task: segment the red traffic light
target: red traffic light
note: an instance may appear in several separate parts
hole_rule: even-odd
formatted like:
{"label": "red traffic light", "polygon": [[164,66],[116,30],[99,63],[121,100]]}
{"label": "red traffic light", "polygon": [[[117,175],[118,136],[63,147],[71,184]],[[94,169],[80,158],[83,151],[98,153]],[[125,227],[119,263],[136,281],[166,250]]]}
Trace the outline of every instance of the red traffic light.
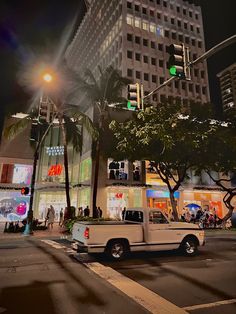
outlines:
{"label": "red traffic light", "polygon": [[30,190],[29,191],[29,187],[25,187],[21,189],[21,194],[24,195],[28,195]]}

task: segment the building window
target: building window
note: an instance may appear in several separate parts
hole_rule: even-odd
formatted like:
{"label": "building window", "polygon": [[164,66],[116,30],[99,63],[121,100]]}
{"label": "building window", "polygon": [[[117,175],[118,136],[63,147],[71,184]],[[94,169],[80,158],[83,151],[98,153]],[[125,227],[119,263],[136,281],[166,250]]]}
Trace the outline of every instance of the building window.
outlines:
{"label": "building window", "polygon": [[133,164],[133,180],[136,181],[140,181],[141,173],[141,162],[139,161],[134,161]]}
{"label": "building window", "polygon": [[157,76],[156,75],[152,75],[152,82],[155,83],[157,82]]}
{"label": "building window", "polygon": [[143,39],[143,44],[144,46],[148,46],[148,40],[147,39]]}
{"label": "building window", "polygon": [[172,32],[172,39],[174,39],[174,41],[177,37],[176,33],[174,32]]}
{"label": "building window", "polygon": [[193,33],[194,29],[193,26],[194,25],[190,24],[190,29]]}
{"label": "building window", "polygon": [[133,54],[131,50],[130,52],[128,49],[127,53],[127,57],[130,59],[134,58],[133,57]]}
{"label": "building window", "polygon": [[183,35],[179,35],[179,37],[178,35],[179,41],[183,42]]}
{"label": "building window", "polygon": [[155,58],[151,58],[151,63],[152,65],[156,65],[156,59]]}
{"label": "building window", "polygon": [[136,78],[139,79],[141,78],[141,72],[140,71],[136,71]]}
{"label": "building window", "polygon": [[164,16],[164,21],[167,22],[168,22],[168,18],[165,14]]}
{"label": "building window", "polygon": [[179,81],[177,80],[175,80],[174,83],[175,88],[178,89],[179,87]]}
{"label": "building window", "polygon": [[111,180],[127,180],[128,178],[128,161],[126,160],[117,162],[110,158],[108,160],[108,178]]}
{"label": "building window", "polygon": [[202,94],[205,95],[206,95],[206,86],[203,86],[202,89]]}
{"label": "building window", "polygon": [[140,10],[139,5],[135,5],[135,11],[138,12],[140,11],[139,8]]}
{"label": "building window", "polygon": [[150,10],[150,16],[153,17],[154,17],[154,11],[152,10]]}
{"label": "building window", "polygon": [[133,25],[133,17],[128,15],[126,18],[127,24],[132,25]]}
{"label": "building window", "polygon": [[163,6],[166,7],[167,7],[167,2],[165,1],[163,1]]}
{"label": "building window", "polygon": [[163,60],[159,60],[159,67],[163,67],[164,65],[164,64]]}
{"label": "building window", "polygon": [[135,60],[140,61],[141,57],[140,53],[135,53]]}
{"label": "building window", "polygon": [[186,83],[184,82],[182,82],[182,89],[185,90],[186,90]]}
{"label": "building window", "polygon": [[142,23],[142,27],[144,30],[148,30],[148,23],[144,22]]}
{"label": "building window", "polygon": [[136,44],[140,44],[140,37],[136,36],[135,37],[135,42]]}
{"label": "building window", "polygon": [[160,0],[156,0],[156,3],[159,4],[160,4]]}
{"label": "building window", "polygon": [[192,11],[189,11],[189,17],[192,18],[193,14],[192,15]]}
{"label": "building window", "polygon": [[198,41],[198,48],[202,48],[202,42],[200,41]]}
{"label": "building window", "polygon": [[195,39],[192,39],[191,41],[193,46],[195,46],[196,42]]}
{"label": "building window", "polygon": [[127,33],[127,39],[128,41],[132,41],[133,39],[133,38],[132,34]]}
{"label": "building window", "polygon": [[162,84],[164,83],[164,77],[160,77],[159,80],[161,85]]}
{"label": "building window", "polygon": [[131,2],[127,2],[127,7],[128,9],[132,9],[132,3]]}
{"label": "building window", "polygon": [[201,74],[201,79],[204,79],[205,77],[205,73],[202,69]]}
{"label": "building window", "polygon": [[151,22],[150,27],[150,32],[155,33],[156,32],[156,28],[155,24],[152,24]]}
{"label": "building window", "polygon": [[198,35],[200,32],[200,28],[198,27],[196,28]]}
{"label": "building window", "polygon": [[144,54],[143,59],[144,63],[148,63],[148,56],[145,56]]}
{"label": "building window", "polygon": [[179,20],[177,20],[177,23],[178,27],[181,27],[181,21]]}
{"label": "building window", "polygon": [[159,51],[163,51],[163,44],[158,44],[158,49]]}
{"label": "building window", "polygon": [[135,17],[134,23],[135,27],[140,28],[141,26],[141,20]]}
{"label": "building window", "polygon": [[180,13],[180,7],[178,5],[177,8],[176,8],[178,13]]}
{"label": "building window", "polygon": [[195,14],[195,17],[197,21],[198,19],[198,14]]}
{"label": "building window", "polygon": [[133,75],[133,70],[131,69],[127,69],[127,75],[128,77],[132,77]]}
{"label": "building window", "polygon": [[185,14],[187,13],[185,8],[183,8],[183,15],[187,15]]}
{"label": "building window", "polygon": [[198,85],[195,86],[196,92],[197,93],[199,94],[200,92],[200,86]]}
{"label": "building window", "polygon": [[187,24],[188,23],[184,22],[184,29],[187,29]]}
{"label": "building window", "polygon": [[189,84],[189,92],[193,92],[193,84]]}
{"label": "building window", "polygon": [[185,41],[188,45],[190,41],[190,40],[188,36],[185,37]]}
{"label": "building window", "polygon": [[175,24],[175,19],[173,18],[171,18],[171,24],[175,25],[173,24]]}
{"label": "building window", "polygon": [[169,37],[169,31],[167,30],[165,30],[165,37]]}
{"label": "building window", "polygon": [[155,49],[155,42],[151,41],[151,48],[154,49]]}
{"label": "building window", "polygon": [[149,74],[148,73],[144,73],[144,79],[145,81],[149,81]]}
{"label": "building window", "polygon": [[197,77],[199,76],[199,69],[194,69],[194,76]]}
{"label": "building window", "polygon": [[147,8],[142,7],[142,12],[143,14],[147,14]]}
{"label": "building window", "polygon": [[157,19],[161,19],[161,13],[157,12]]}

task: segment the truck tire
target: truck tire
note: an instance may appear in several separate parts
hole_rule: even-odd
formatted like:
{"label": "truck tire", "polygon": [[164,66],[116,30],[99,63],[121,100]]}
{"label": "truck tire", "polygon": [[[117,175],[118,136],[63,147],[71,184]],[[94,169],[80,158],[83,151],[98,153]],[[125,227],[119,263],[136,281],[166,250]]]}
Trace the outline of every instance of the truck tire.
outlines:
{"label": "truck tire", "polygon": [[185,238],[184,238],[181,244],[180,248],[183,253],[187,256],[195,256],[197,254],[198,250],[198,240],[193,237],[187,237]]}
{"label": "truck tire", "polygon": [[109,242],[106,249],[106,253],[109,258],[113,260],[118,261],[124,259],[125,256],[127,252],[127,244],[124,242],[126,241],[118,240],[114,240],[110,242]]}

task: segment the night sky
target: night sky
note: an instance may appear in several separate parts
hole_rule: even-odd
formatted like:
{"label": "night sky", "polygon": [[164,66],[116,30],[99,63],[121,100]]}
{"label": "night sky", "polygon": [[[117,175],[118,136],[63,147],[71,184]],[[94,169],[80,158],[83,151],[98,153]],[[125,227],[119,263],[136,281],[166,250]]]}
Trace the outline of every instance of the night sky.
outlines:
{"label": "night sky", "polygon": [[[1,93],[0,118],[0,126],[4,112],[4,108],[19,111],[19,107],[23,109],[26,105],[30,97],[29,93],[24,91],[16,79],[16,75],[31,55],[50,51],[55,52],[58,46],[58,41],[67,24],[84,11],[84,2],[81,0],[51,0],[45,1],[33,0],[20,0],[16,1],[6,0],[0,0],[0,31]],[[202,6],[203,17],[204,21],[206,49],[210,48],[222,40],[236,33],[236,0],[230,0],[220,1],[218,0],[193,0],[193,2]],[[236,61],[236,44],[217,54],[208,61],[208,68],[211,91],[212,102],[218,105],[221,103],[216,74],[227,66]]]}

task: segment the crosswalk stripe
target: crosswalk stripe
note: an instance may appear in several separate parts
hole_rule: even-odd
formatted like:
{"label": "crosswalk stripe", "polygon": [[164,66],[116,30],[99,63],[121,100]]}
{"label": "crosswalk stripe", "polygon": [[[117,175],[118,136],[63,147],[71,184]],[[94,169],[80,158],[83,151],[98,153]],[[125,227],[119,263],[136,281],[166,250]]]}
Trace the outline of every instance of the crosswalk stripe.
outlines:
{"label": "crosswalk stripe", "polygon": [[214,307],[224,305],[236,303],[236,299],[230,299],[228,300],[224,300],[210,303],[206,304],[202,304],[190,306],[184,307],[183,309],[187,311],[192,311],[200,309]]}

